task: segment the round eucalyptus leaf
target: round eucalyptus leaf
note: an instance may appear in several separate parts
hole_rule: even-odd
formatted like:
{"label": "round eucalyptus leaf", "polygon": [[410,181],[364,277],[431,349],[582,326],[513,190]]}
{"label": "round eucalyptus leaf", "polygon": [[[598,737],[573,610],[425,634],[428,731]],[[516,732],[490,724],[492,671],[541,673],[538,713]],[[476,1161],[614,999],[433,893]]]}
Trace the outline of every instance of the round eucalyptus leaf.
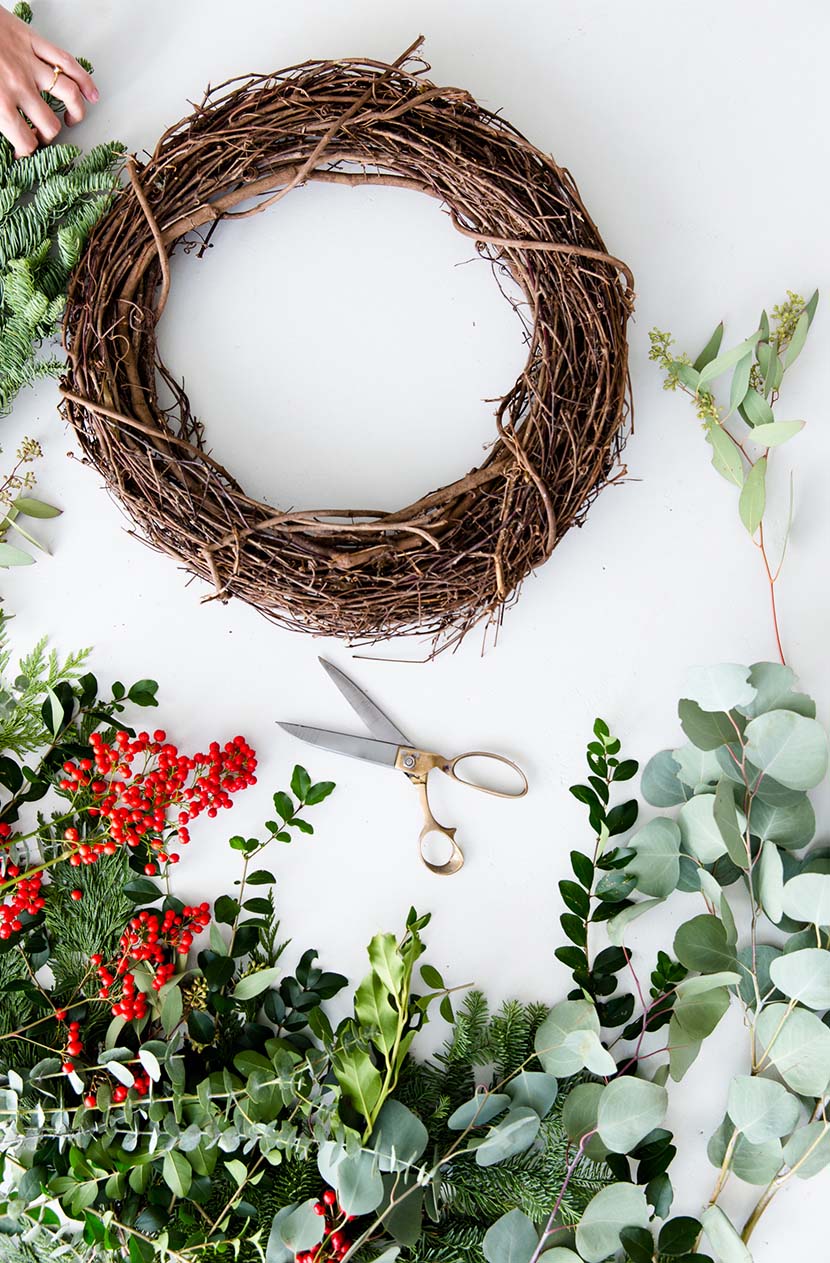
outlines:
{"label": "round eucalyptus leaf", "polygon": [[628,842],[635,854],[626,867],[625,872],[635,877],[638,891],[646,895],[656,897],[666,897],[675,890],[679,877],[680,830],[675,822],[666,818],[656,818],[637,831]]}
{"label": "round eucalyptus leaf", "polygon": [[806,793],[801,793],[795,801],[776,806],[765,802],[756,796],[751,803],[749,818],[750,832],[761,840],[769,840],[789,850],[798,850],[808,845],[815,835],[816,821],[814,809]]}
{"label": "round eucalyptus leaf", "polygon": [[668,1104],[668,1094],[665,1088],[646,1080],[626,1075],[611,1081],[604,1089],[598,1105],[597,1122],[600,1137],[604,1145],[612,1152],[627,1153],[655,1128],[660,1126],[664,1118]]}
{"label": "round eucalyptus leaf", "polygon": [[784,914],[798,922],[809,922],[817,926],[830,925],[830,874],[814,873],[801,873],[786,881],[783,889],[782,904]]}
{"label": "round eucalyptus leaf", "polygon": [[828,761],[827,736],[818,722],[791,711],[769,711],[749,722],[746,731],[746,757],[761,770],[788,788],[802,790],[813,788],[822,780],[827,771]]}
{"label": "round eucalyptus leaf", "polygon": [[757,693],[751,682],[749,668],[735,664],[719,664],[714,666],[691,668],[688,673],[684,696],[693,700],[706,712],[725,712],[734,708],[751,704]]}
{"label": "round eucalyptus leaf", "polygon": [[797,1124],[800,1111],[799,1101],[781,1083],[760,1076],[738,1075],[732,1081],[729,1092],[727,1109],[734,1126],[754,1145],[789,1134]]}
{"label": "round eucalyptus leaf", "polygon": [[737,726],[742,733],[745,722],[741,716],[733,717],[724,712],[713,712],[705,711],[692,699],[682,699],[678,706],[678,714],[683,732],[699,750],[714,750],[735,740]]}
{"label": "round eucalyptus leaf", "polygon": [[600,1190],[587,1205],[576,1231],[576,1243],[579,1256],[587,1263],[601,1263],[618,1250],[620,1245],[620,1231],[627,1227],[648,1228],[650,1211],[643,1191],[630,1183],[620,1182]]}
{"label": "round eucalyptus leaf", "polygon": [[266,1263],[293,1263],[295,1256],[294,1251],[283,1242],[281,1234],[282,1225],[288,1217],[296,1208],[296,1203],[292,1203],[280,1209],[273,1218],[269,1232],[266,1249]]}
{"label": "round eucalyptus leaf", "polygon": [[758,1186],[768,1184],[775,1176],[783,1164],[783,1148],[780,1140],[775,1137],[755,1145],[743,1135],[739,1135],[733,1150],[730,1166],[737,1177],[747,1183]]}
{"label": "round eucalyptus leaf", "polygon": [[670,750],[663,750],[652,757],[644,767],[641,777],[640,789],[645,800],[653,806],[663,808],[678,805],[690,797],[689,787],[682,784],[678,777],[679,766]]}
{"label": "round eucalyptus leaf", "polygon": [[495,1222],[488,1230],[482,1242],[482,1251],[488,1263],[528,1263],[535,1251],[539,1240],[539,1235],[532,1221],[521,1210],[513,1209]]}
{"label": "round eucalyptus leaf", "polygon": [[494,1165],[526,1150],[535,1140],[540,1128],[540,1119],[536,1111],[528,1107],[517,1107],[508,1111],[504,1119],[497,1123],[475,1151],[476,1163],[483,1167]]}
{"label": "round eucalyptus leaf", "polygon": [[825,1011],[830,1009],[830,952],[816,947],[806,948],[782,955],[772,963],[770,970],[771,979],[784,995],[814,1010]]}
{"label": "round eucalyptus leaf", "polygon": [[750,667],[750,682],[756,691],[756,696],[750,705],[739,708],[750,720],[767,711],[782,709],[792,710],[811,718],[815,718],[816,709],[814,701],[806,695],[795,691],[796,678],[792,669],[779,663],[769,662],[759,662]]}
{"label": "round eucalyptus leaf", "polygon": [[506,1093],[478,1092],[474,1097],[457,1108],[448,1120],[447,1125],[452,1130],[464,1130],[470,1126],[481,1126],[490,1122],[511,1105],[511,1099]]}
{"label": "round eucalyptus leaf", "polygon": [[705,974],[735,969],[736,955],[728,942],[727,932],[723,923],[718,917],[702,914],[682,924],[675,935],[674,952],[678,960],[688,968]]}
{"label": "round eucalyptus leaf", "polygon": [[[594,1044],[602,1051],[598,1038],[600,1027],[599,1020],[594,1005],[583,999],[557,1003],[539,1027],[535,1037],[535,1051],[544,1070],[554,1076],[567,1077],[587,1067],[586,1052],[590,1055]],[[613,1073],[616,1067],[610,1054],[606,1054],[614,1066],[613,1070],[598,1071],[597,1073]],[[593,1040],[585,1040],[584,1036],[593,1036]]]}
{"label": "round eucalyptus leaf", "polygon": [[807,1124],[793,1133],[784,1146],[784,1158],[791,1171],[799,1178],[809,1178],[816,1174],[830,1163],[830,1124],[824,1122],[816,1121]]}
{"label": "round eucalyptus leaf", "polygon": [[[562,1124],[569,1139],[578,1144],[590,1132],[596,1132],[599,1102],[605,1089],[603,1083],[587,1082],[576,1085],[567,1096],[562,1112]],[[608,1151],[598,1134],[593,1134],[582,1148],[586,1156],[593,1161],[601,1161]]]}
{"label": "round eucalyptus leaf", "polygon": [[427,1129],[418,1117],[403,1104],[393,1099],[387,1099],[380,1112],[370,1142],[371,1147],[378,1156],[378,1167],[382,1172],[402,1172],[416,1163],[423,1153],[428,1143]]}
{"label": "round eucalyptus leaf", "polygon": [[678,822],[682,844],[685,850],[705,865],[711,864],[727,853],[727,848],[714,814],[715,804],[715,795],[705,792],[694,797],[681,808],[678,814]]}
{"label": "round eucalyptus leaf", "polygon": [[280,1234],[282,1243],[296,1254],[310,1249],[322,1240],[325,1226],[321,1216],[315,1213],[316,1197],[312,1197],[292,1210],[280,1223]]}
{"label": "round eucalyptus leaf", "polygon": [[703,994],[717,988],[735,985],[740,982],[744,971],[740,970],[731,970],[706,975],[692,976],[684,978],[677,984],[675,989],[677,997],[684,998]]}
{"label": "round eucalyptus leaf", "polygon": [[687,994],[678,998],[674,1006],[672,1020],[691,1041],[699,1041],[707,1037],[716,1027],[728,1009],[730,1001],[729,991],[726,986],[718,986],[706,992]]}
{"label": "round eucalyptus leaf", "polygon": [[510,1098],[514,1107],[521,1106],[533,1109],[541,1119],[549,1113],[556,1099],[558,1088],[558,1080],[548,1073],[532,1071],[522,1071],[506,1084],[506,1093]]}
{"label": "round eucalyptus leaf", "polygon": [[678,780],[694,792],[703,792],[714,785],[721,776],[720,756],[724,747],[717,751],[702,751],[689,743],[671,751],[672,757],[678,766]]}
{"label": "round eucalyptus leaf", "polygon": [[815,1014],[803,1008],[797,1008],[788,1013],[787,1005],[775,1003],[764,1008],[758,1018],[756,1025],[757,1038],[764,1055],[759,1064],[773,1066],[787,1085],[795,1092],[805,1096],[818,1097],[826,1091],[830,1077],[830,1031]]}

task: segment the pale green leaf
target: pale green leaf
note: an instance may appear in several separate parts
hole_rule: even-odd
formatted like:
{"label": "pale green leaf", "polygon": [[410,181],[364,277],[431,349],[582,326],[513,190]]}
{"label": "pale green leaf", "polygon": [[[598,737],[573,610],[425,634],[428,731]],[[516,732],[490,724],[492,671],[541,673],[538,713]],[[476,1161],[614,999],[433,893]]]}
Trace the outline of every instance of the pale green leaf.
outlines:
{"label": "pale green leaf", "polygon": [[830,1080],[830,1031],[815,1014],[803,1008],[796,1008],[789,1012],[785,1004],[769,1004],[761,1011],[756,1024],[756,1032],[763,1056],[758,1063],[762,1068],[772,1065],[790,1089],[802,1095],[814,1097],[824,1094]]}
{"label": "pale green leaf", "polygon": [[753,350],[760,337],[760,329],[753,336],[727,351],[720,354],[704,366],[700,373],[699,388],[701,388],[718,377],[731,368],[749,352]]}
{"label": "pale green leaf", "polygon": [[277,966],[271,966],[242,977],[237,983],[232,993],[235,999],[242,1001],[247,1001],[259,995],[278,981],[281,975],[281,969]]}
{"label": "pale green leaf", "polygon": [[607,935],[610,943],[616,946],[621,946],[624,940],[626,931],[631,923],[665,900],[659,898],[652,898],[643,900],[626,908],[607,921]]}
{"label": "pale green leaf", "polygon": [[698,703],[702,710],[710,712],[726,712],[733,708],[751,703],[755,695],[755,690],[749,679],[749,669],[744,666],[728,663],[711,666],[691,668],[688,672],[684,696]]}
{"label": "pale green leaf", "polygon": [[752,437],[753,441],[767,448],[781,445],[793,437],[804,428],[805,423],[802,419],[792,421],[775,421],[769,424],[759,426],[753,430]]}
{"label": "pale green leaf", "polygon": [[750,721],[745,732],[747,758],[763,772],[788,788],[799,790],[810,789],[819,783],[827,773],[828,759],[827,736],[818,722],[791,711],[777,710],[761,715]]}
{"label": "pale green leaf", "polygon": [[794,920],[808,922],[818,926],[830,925],[830,874],[814,872],[798,874],[784,884],[782,901],[784,913]]}
{"label": "pale green leaf", "polygon": [[763,518],[766,505],[766,476],[767,458],[763,456],[756,461],[747,474],[739,499],[739,514],[742,522],[749,533],[754,537]]}
{"label": "pale green leaf", "polygon": [[651,821],[633,835],[628,844],[635,854],[626,866],[625,872],[634,876],[637,881],[637,889],[646,896],[665,897],[676,888],[679,876],[679,866],[680,830],[674,822],[666,818],[658,818]]}
{"label": "pale green leaf", "polygon": [[650,1214],[644,1191],[629,1183],[620,1182],[609,1186],[597,1192],[585,1208],[576,1232],[576,1244],[579,1255],[587,1263],[601,1263],[620,1248],[619,1233],[626,1227],[648,1227]]}
{"label": "pale green leaf", "polygon": [[830,952],[819,948],[805,948],[779,956],[770,966],[770,975],[773,982],[784,995],[814,1010],[823,1011],[830,1009]]}
{"label": "pale green leaf", "polygon": [[762,847],[757,872],[757,882],[756,895],[762,909],[774,924],[778,924],[783,916],[783,896],[784,888],[782,859],[777,847],[771,840],[764,840]]}
{"label": "pale green leaf", "polygon": [[537,1230],[532,1221],[520,1210],[514,1208],[491,1225],[484,1237],[481,1248],[487,1263],[528,1263],[536,1249],[539,1237]]}
{"label": "pale green leaf", "polygon": [[743,460],[739,449],[727,432],[718,423],[714,423],[706,429],[705,438],[712,449],[712,464],[716,471],[726,480],[740,488],[743,486],[744,476]]}
{"label": "pale green leaf", "polygon": [[668,1094],[665,1088],[647,1080],[627,1075],[612,1080],[603,1090],[598,1106],[597,1124],[601,1141],[611,1152],[626,1153],[642,1141],[648,1133],[663,1124],[668,1104]]}
{"label": "pale green leaf", "polygon": [[788,1135],[797,1124],[800,1111],[799,1101],[781,1084],[773,1080],[759,1076],[738,1075],[733,1078],[729,1091],[727,1110],[734,1126],[745,1135],[751,1144],[760,1144],[768,1140]]}
{"label": "pale green leaf", "polygon": [[830,1124],[820,1121],[811,1122],[794,1132],[784,1146],[784,1157],[788,1167],[800,1179],[810,1178],[826,1167],[830,1161]]}
{"label": "pale green leaf", "polygon": [[702,1225],[720,1263],[752,1263],[752,1257],[748,1248],[731,1222],[718,1205],[708,1206],[701,1216]]}
{"label": "pale green leaf", "polygon": [[533,1142],[538,1134],[541,1124],[539,1116],[536,1111],[528,1107],[517,1107],[509,1110],[504,1119],[497,1123],[475,1151],[476,1164],[482,1167],[495,1165],[526,1150]]}

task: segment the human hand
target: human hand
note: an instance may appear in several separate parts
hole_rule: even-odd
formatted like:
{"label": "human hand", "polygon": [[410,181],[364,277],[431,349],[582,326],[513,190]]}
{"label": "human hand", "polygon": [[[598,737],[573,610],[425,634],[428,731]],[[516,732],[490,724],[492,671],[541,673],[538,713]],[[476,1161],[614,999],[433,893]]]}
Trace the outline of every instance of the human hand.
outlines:
{"label": "human hand", "polygon": [[[85,118],[86,102],[97,102],[99,94],[91,77],[70,54],[41,37],[13,14],[0,7],[0,133],[12,143],[17,158],[32,154],[41,142],[47,143],[55,139],[61,128],[61,121],[40,94],[46,92],[64,102],[66,125],[71,126]],[[31,122],[29,126],[20,112]]]}

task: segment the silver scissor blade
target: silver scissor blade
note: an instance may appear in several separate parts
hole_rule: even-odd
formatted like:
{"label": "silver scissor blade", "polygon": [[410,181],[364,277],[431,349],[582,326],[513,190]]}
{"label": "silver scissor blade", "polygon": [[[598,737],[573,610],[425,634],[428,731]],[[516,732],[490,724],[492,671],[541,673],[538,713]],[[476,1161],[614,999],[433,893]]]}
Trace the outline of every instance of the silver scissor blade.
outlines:
{"label": "silver scissor blade", "polygon": [[347,675],[331,663],[321,657],[318,660],[326,672],[374,737],[382,741],[393,741],[398,745],[411,745],[409,739]]}
{"label": "silver scissor blade", "polygon": [[315,746],[351,757],[380,764],[384,766],[394,767],[399,746],[408,742],[388,742],[304,725],[279,722],[279,726],[289,734]]}

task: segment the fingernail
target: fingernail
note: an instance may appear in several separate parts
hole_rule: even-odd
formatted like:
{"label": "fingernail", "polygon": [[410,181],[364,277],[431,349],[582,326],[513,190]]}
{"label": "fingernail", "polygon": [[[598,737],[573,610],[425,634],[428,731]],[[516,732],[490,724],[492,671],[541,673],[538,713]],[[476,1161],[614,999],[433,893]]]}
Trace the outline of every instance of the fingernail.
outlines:
{"label": "fingernail", "polygon": [[96,103],[99,101],[100,95],[97,89],[93,87],[91,94],[91,100]]}

